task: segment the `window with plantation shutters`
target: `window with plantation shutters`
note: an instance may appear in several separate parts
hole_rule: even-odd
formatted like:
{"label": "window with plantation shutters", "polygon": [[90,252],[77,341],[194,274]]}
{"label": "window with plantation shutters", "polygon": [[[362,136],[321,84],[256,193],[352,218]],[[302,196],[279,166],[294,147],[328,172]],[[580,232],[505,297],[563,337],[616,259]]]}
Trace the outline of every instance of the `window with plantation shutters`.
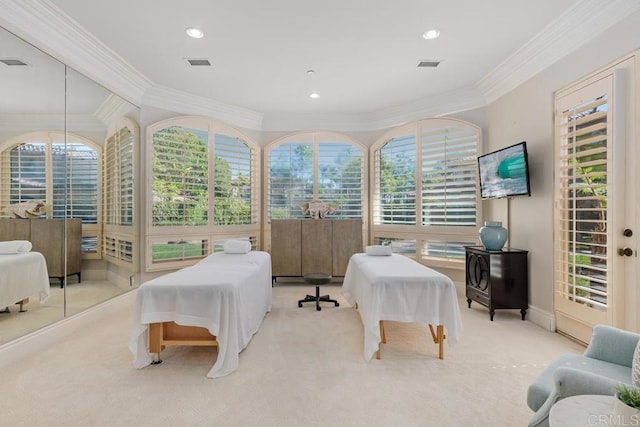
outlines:
{"label": "window with plantation shutters", "polygon": [[220,225],[254,224],[258,222],[259,213],[253,208],[257,205],[254,199],[258,194],[252,190],[252,181],[256,175],[255,169],[256,165],[255,152],[243,141],[236,137],[215,133],[215,168],[214,219],[215,224]]}
{"label": "window with plantation shutters", "polygon": [[7,205],[41,199],[48,206],[47,217],[56,219],[71,218],[82,218],[83,229],[82,248],[83,254],[94,258],[99,257],[98,239],[96,230],[99,226],[100,217],[99,213],[101,193],[99,186],[101,170],[101,157],[95,144],[86,139],[69,133],[65,135],[57,132],[39,132],[18,136],[15,140],[20,141],[5,148],[1,154],[1,171],[3,184],[0,190],[0,211],[4,216]]}
{"label": "window with plantation shutters", "polygon": [[148,183],[148,191],[152,194],[148,222],[145,265],[147,271],[174,269],[190,265],[216,251],[218,247],[217,242],[227,238],[243,238],[250,236],[255,247],[260,247],[260,194],[258,190],[260,167],[260,149],[239,132],[216,121],[201,117],[177,117],[151,125],[147,131],[149,141],[148,164],[152,170],[152,178]]}
{"label": "window with plantation shutters", "polygon": [[464,258],[464,246],[477,244],[478,202],[476,159],[479,153],[481,137],[480,128],[455,119],[428,119],[403,126],[373,146],[374,169],[372,234],[374,241],[391,246],[396,251],[434,265],[449,266],[450,261],[459,264]]}
{"label": "window with plantation shutters", "polygon": [[476,204],[477,200],[476,190],[477,176],[476,157],[478,153],[478,140],[476,132],[459,126],[446,126],[433,129],[429,128],[422,130],[420,139],[421,149],[422,186],[422,224],[426,226],[462,226],[475,227],[477,222]]}
{"label": "window with plantation shutters", "polygon": [[361,151],[351,144],[333,143],[319,143],[318,148],[318,195],[320,200],[335,204],[336,212],[330,216],[335,219],[342,218],[353,218],[358,219],[362,217],[363,157]]}
{"label": "window with plantation shutters", "polygon": [[269,157],[269,178],[268,182],[269,198],[269,219],[300,218],[305,217],[300,208],[301,204],[312,199],[314,194],[313,154],[314,150],[313,144],[309,142],[290,142],[278,146],[271,150]]}
{"label": "window with plantation shutters", "polygon": [[47,144],[40,142],[33,142],[21,144],[3,153],[3,164],[7,164],[5,159],[8,158],[8,167],[3,167],[2,182],[10,182],[10,188],[7,194],[8,199],[3,201],[2,205],[6,206],[31,200],[47,200],[46,160]]}
{"label": "window with plantation shutters", "polygon": [[416,223],[416,138],[413,134],[394,137],[387,142],[375,153],[375,163],[376,205],[374,209],[374,224],[391,224],[412,225]]}
{"label": "window with plantation shutters", "polygon": [[54,193],[54,200],[66,194],[66,218],[81,218],[84,224],[97,224],[98,218],[98,202],[99,198],[98,183],[98,177],[100,173],[99,164],[98,153],[96,149],[80,143],[67,142],[66,145],[62,145],[54,144],[54,154],[59,150],[64,151],[66,148],[66,191],[61,195]]}
{"label": "window with plantation shutters", "polygon": [[304,203],[316,200],[332,204],[334,211],[328,216],[332,219],[359,219],[363,217],[365,178],[365,160],[364,149],[347,138],[337,134],[323,133],[310,133],[287,138],[274,144],[268,151],[267,199],[269,203],[267,214],[269,219],[282,219],[309,218],[300,208]]}
{"label": "window with plantation shutters", "polygon": [[103,255],[105,259],[116,264],[122,264],[132,267],[133,262],[135,241],[133,225],[134,193],[134,134],[127,124],[116,129],[106,140],[104,150],[104,177],[103,181],[104,207]]}
{"label": "window with plantation shutters", "polygon": [[609,187],[608,179],[609,101],[607,93],[602,94],[558,113],[558,128],[557,151],[558,159],[556,185],[556,212],[558,223],[556,246],[556,257],[558,261],[556,275],[556,286],[566,299],[595,309],[606,310],[608,303],[608,256],[607,245],[609,230],[608,223],[609,215],[607,202]]}
{"label": "window with plantation shutters", "polygon": [[209,151],[208,132],[205,130],[188,128],[183,126],[170,126],[153,133],[152,198],[152,226],[181,226],[208,225],[209,209]]}
{"label": "window with plantation shutters", "polygon": [[133,203],[134,189],[133,185],[134,173],[133,160],[134,136],[130,129],[126,126],[119,129],[107,139],[105,149],[105,177],[104,182],[105,204],[105,224],[131,226],[133,222]]}

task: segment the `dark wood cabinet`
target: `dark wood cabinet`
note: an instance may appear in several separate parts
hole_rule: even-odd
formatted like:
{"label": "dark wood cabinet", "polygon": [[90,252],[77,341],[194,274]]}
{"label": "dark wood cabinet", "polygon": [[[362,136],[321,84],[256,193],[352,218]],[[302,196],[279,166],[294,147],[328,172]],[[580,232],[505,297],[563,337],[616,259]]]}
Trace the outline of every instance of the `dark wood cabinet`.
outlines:
{"label": "dark wood cabinet", "polygon": [[470,309],[472,300],[488,308],[491,322],[497,309],[520,309],[522,320],[525,320],[526,312],[528,308],[528,270],[527,251],[516,249],[497,251],[488,251],[481,247],[465,247],[466,275],[466,295],[469,308]]}
{"label": "dark wood cabinet", "polygon": [[351,255],[363,251],[362,220],[320,220],[305,219],[301,220],[271,220],[271,245],[272,277],[301,276],[310,273],[316,273],[320,272],[339,277],[344,276]]}

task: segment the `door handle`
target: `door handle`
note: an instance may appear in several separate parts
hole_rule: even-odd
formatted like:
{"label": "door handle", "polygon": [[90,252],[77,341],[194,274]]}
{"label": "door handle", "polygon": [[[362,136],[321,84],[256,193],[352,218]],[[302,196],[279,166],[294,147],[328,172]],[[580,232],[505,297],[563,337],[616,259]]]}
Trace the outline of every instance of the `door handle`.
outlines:
{"label": "door handle", "polygon": [[618,255],[623,256],[632,256],[633,254],[633,250],[630,248],[626,247],[624,248],[619,248],[618,251]]}

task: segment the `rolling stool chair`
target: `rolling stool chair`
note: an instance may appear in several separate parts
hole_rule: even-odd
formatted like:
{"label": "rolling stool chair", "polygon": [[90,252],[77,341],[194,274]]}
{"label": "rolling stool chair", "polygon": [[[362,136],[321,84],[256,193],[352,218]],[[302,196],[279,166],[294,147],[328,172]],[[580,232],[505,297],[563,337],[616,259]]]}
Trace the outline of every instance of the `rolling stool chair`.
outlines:
{"label": "rolling stool chair", "polygon": [[303,307],[303,303],[310,302],[316,302],[316,310],[321,311],[320,302],[333,302],[337,308],[339,304],[335,299],[330,299],[329,295],[320,296],[319,286],[323,284],[327,284],[331,281],[332,277],[331,275],[324,273],[309,273],[304,276],[304,280],[305,282],[316,286],[316,292],[315,296],[311,295],[307,295],[304,299],[298,301],[298,307]]}

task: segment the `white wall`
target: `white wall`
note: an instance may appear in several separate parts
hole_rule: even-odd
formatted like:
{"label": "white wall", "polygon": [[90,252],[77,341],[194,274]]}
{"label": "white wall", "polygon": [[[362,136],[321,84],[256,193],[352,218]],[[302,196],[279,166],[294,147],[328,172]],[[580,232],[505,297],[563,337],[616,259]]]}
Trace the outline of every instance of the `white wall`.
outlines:
{"label": "white wall", "polygon": [[[553,309],[553,151],[553,103],[555,91],[603,67],[640,47],[640,12],[637,12],[573,53],[567,56],[504,96],[487,106],[488,124],[484,137],[486,150],[489,151],[526,140],[529,153],[532,197],[515,198],[509,202],[502,200],[485,202],[485,218],[509,222],[510,241],[511,247],[529,250],[530,302],[534,313],[552,315]],[[507,219],[507,203],[511,215]]]}

